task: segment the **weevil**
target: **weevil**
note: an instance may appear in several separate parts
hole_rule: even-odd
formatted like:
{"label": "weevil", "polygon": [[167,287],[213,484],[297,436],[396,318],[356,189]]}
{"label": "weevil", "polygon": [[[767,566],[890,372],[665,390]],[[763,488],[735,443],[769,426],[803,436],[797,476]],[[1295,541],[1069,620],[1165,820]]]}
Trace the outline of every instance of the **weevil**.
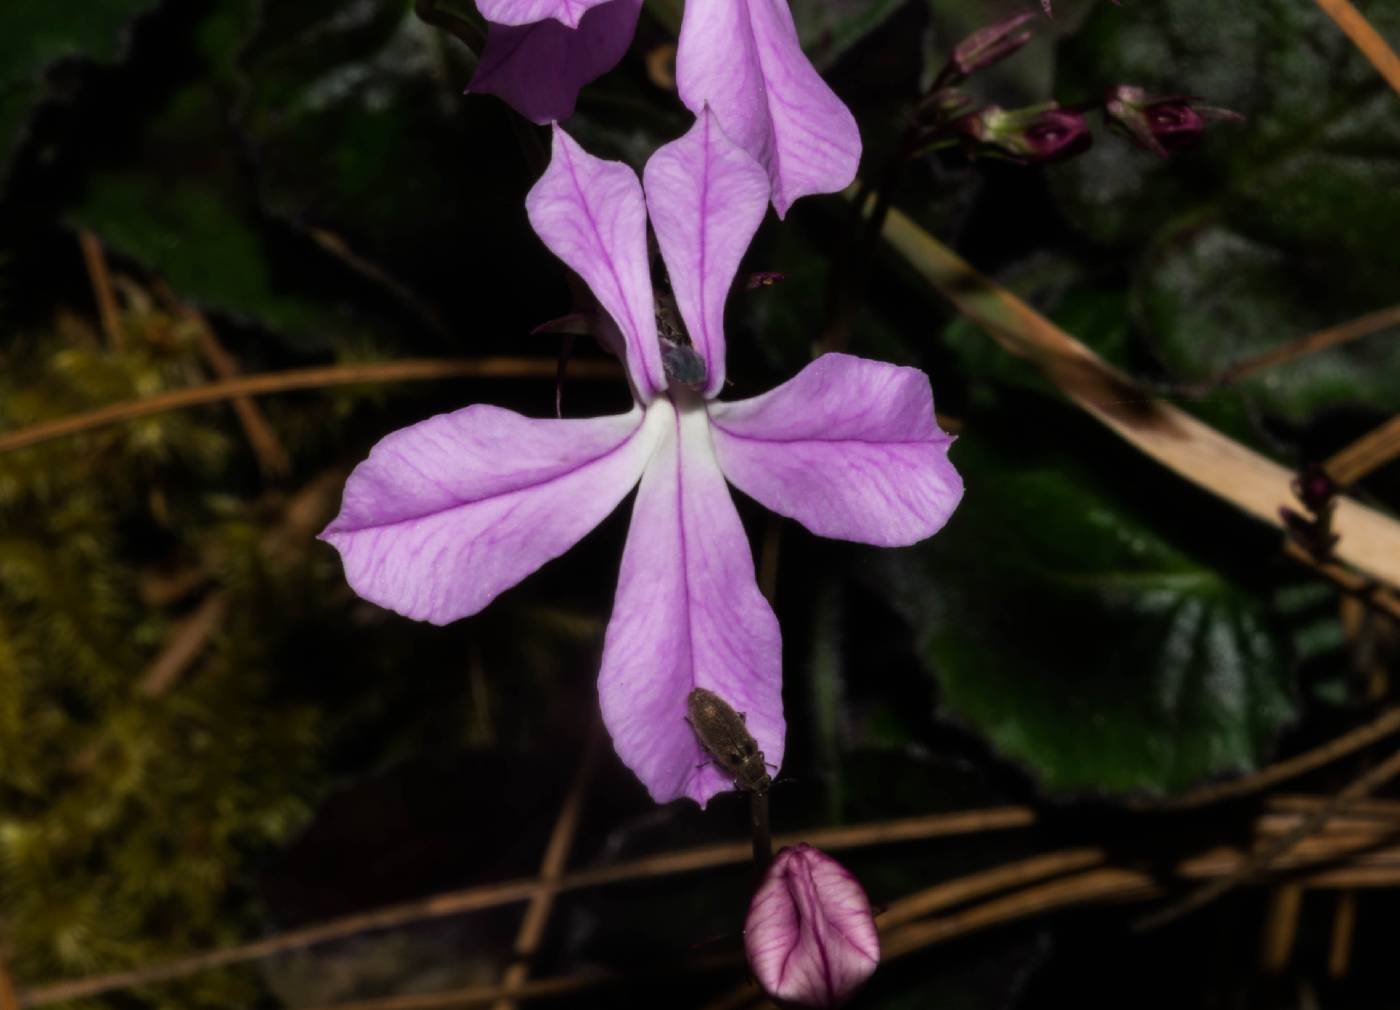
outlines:
{"label": "weevil", "polygon": [[747,727],[745,717],[714,692],[697,687],[689,695],[687,701],[687,719],[702,746],[732,779],[737,787],[761,796],[767,792],[772,783],[764,755]]}

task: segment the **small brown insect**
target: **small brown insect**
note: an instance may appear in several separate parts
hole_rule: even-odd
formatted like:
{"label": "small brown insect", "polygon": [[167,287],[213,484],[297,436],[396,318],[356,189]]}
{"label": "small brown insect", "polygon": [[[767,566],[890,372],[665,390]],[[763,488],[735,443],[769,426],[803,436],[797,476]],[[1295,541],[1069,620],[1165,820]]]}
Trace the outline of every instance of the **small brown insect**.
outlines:
{"label": "small brown insect", "polygon": [[747,727],[745,718],[718,695],[706,689],[696,688],[689,695],[687,701],[687,718],[702,746],[732,779],[737,787],[761,796],[766,793],[771,784],[764,755]]}

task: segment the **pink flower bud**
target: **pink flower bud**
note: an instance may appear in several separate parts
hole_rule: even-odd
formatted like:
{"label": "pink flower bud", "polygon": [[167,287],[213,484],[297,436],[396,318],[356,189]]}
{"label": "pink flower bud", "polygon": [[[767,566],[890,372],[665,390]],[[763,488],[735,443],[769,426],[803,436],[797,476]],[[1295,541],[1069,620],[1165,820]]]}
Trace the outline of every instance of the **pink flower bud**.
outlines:
{"label": "pink flower bud", "polygon": [[874,972],[880,957],[878,936],[868,898],[858,881],[834,859],[804,843],[779,851],[751,900],[745,928],[745,945],[750,966],[757,981],[773,1000],[792,1006],[827,1008],[839,1006]]}

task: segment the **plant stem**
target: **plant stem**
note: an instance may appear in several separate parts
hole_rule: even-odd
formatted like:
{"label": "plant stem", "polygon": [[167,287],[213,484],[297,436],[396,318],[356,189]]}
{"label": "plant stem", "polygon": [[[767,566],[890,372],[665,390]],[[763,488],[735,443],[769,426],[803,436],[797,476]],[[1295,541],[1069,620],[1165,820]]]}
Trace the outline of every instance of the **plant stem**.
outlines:
{"label": "plant stem", "polygon": [[768,795],[766,791],[760,792],[750,792],[750,814],[752,837],[753,857],[757,873],[760,877],[767,869],[773,858],[773,848],[771,836]]}

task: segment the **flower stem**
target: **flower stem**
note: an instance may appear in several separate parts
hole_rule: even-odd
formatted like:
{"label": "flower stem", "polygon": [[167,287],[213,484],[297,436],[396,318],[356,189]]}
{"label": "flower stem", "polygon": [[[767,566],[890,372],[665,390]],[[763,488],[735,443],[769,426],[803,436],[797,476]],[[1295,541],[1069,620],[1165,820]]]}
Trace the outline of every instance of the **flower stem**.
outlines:
{"label": "flower stem", "polygon": [[773,858],[773,850],[770,827],[768,794],[766,790],[762,792],[753,791],[749,792],[751,821],[753,856],[757,874],[761,876],[767,869]]}

